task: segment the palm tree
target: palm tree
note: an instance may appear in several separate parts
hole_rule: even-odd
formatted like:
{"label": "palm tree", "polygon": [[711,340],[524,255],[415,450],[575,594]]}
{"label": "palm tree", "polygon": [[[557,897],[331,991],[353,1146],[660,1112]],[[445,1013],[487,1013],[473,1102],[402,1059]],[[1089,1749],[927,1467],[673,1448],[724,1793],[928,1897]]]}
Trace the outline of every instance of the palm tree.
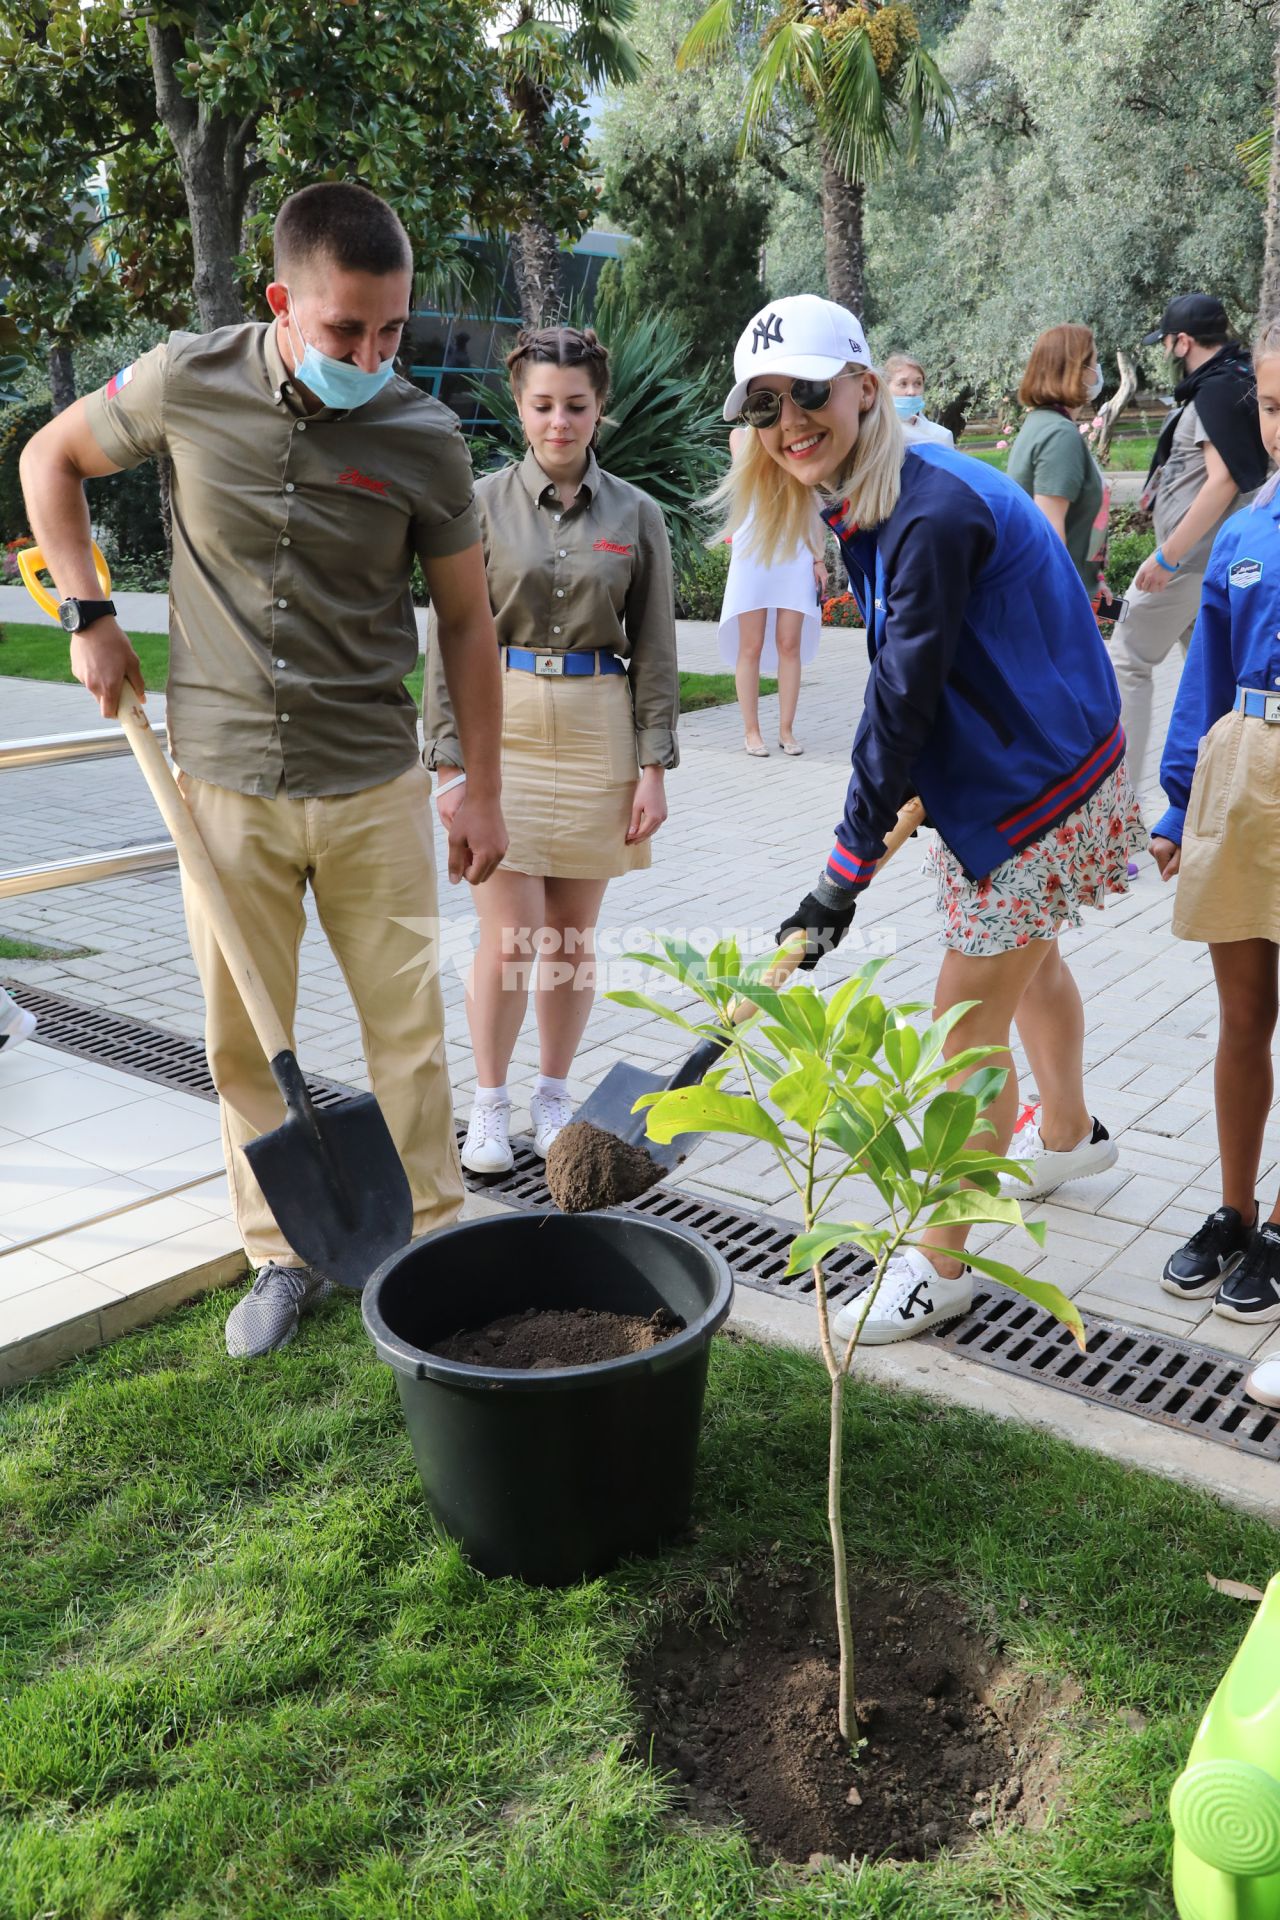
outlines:
{"label": "palm tree", "polygon": [[714,61],[733,51],[748,35],[754,38],[759,53],[746,85],[740,147],[765,155],[782,116],[810,125],[817,140],[822,168],[822,206],[828,297],[861,314],[865,299],[863,224],[865,192],[899,150],[914,159],[927,126],[946,138],[954,115],[954,94],[922,43],[914,7],[891,0],[713,0],[679,49],[678,66]]}
{"label": "palm tree", "polygon": [[[505,95],[520,118],[523,138],[531,156],[535,183],[539,175],[538,156],[557,135],[556,120],[565,105],[577,106],[587,91],[606,85],[625,85],[637,81],[643,72],[644,58],[626,35],[637,9],[637,0],[514,0],[512,22],[500,35]],[[522,315],[529,325],[557,317],[563,309],[565,289],[553,210],[534,199],[514,239],[514,265]],[[566,145],[572,136],[567,127],[559,136]]]}

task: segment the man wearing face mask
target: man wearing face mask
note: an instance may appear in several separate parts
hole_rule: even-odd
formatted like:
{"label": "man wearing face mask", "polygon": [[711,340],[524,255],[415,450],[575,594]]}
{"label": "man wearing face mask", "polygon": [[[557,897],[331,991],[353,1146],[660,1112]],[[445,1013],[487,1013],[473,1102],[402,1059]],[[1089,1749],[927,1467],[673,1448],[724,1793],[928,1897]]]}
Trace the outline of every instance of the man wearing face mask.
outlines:
{"label": "man wearing face mask", "polygon": [[1260,486],[1269,466],[1260,435],[1252,365],[1247,348],[1233,338],[1222,301],[1200,292],[1173,298],[1143,345],[1159,344],[1183,374],[1174,391],[1175,409],[1164,424],[1147,477],[1143,500],[1153,511],[1157,549],[1140,567],[1126,593],[1112,639],[1113,660],[1120,686],[1130,779],[1140,795],[1151,725],[1154,669],[1179,643],[1185,653],[1197,614],[1208,556],[1220,524]]}
{"label": "man wearing face mask", "polygon": [[[362,186],[325,182],[290,197],[275,222],[275,277],[266,294],[273,320],[171,337],[56,418],[23,450],[22,473],[32,528],[58,588],[74,673],[113,716],[124,679],[143,694],[138,657],[95,582],[83,482],[164,454],[171,461],[173,526],[167,726],[184,793],[279,1015],[292,1028],[307,884],[359,1014],[371,1081],[410,1179],[416,1234],[452,1221],[462,1200],[438,979],[422,958],[422,932],[437,916],[429,778],[418,751],[416,706],[403,681],[419,660],[409,574],[419,558],[438,619],[442,660],[466,755],[468,789],[448,831],[450,880],[484,881],[506,852],[497,777],[501,689],[469,459],[454,415],[393,371],[412,292],[409,238],[391,208]],[[240,1149],[283,1119],[281,1100],[199,902],[187,896],[187,923],[206,1001],[206,1047],[222,1110],[225,1159],[237,1222],[258,1278],[227,1320],[228,1353],[247,1358],[284,1345],[330,1285],[307,1271],[282,1236]]]}

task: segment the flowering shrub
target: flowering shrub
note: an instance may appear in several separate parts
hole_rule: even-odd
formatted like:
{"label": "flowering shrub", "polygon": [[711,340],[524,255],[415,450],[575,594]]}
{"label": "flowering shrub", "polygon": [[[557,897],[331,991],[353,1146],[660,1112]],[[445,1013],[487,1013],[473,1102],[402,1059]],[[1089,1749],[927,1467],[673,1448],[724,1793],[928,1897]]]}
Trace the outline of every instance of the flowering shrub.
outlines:
{"label": "flowering shrub", "polygon": [[864,628],[865,622],[853,592],[846,592],[826,598],[822,602],[822,625],[848,628]]}
{"label": "flowering shrub", "polygon": [[18,576],[17,554],[21,550],[35,545],[33,537],[27,533],[5,543],[2,563],[0,563],[0,576],[6,581],[15,580]]}

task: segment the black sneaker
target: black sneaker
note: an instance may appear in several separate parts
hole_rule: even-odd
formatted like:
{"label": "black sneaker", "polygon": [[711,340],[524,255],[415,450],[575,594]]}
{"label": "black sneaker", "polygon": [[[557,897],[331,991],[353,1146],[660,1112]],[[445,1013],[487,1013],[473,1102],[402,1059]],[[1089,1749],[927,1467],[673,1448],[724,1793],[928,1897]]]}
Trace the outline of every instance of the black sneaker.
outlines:
{"label": "black sneaker", "polygon": [[1219,1290],[1214,1301],[1213,1311],[1226,1318],[1247,1323],[1263,1323],[1280,1320],[1280,1225],[1268,1222],[1256,1231],[1246,1255]]}
{"label": "black sneaker", "polygon": [[1236,1209],[1224,1205],[1208,1217],[1183,1247],[1170,1256],[1164,1268],[1160,1283],[1163,1290],[1172,1295],[1185,1298],[1201,1298],[1216,1294],[1224,1281],[1234,1272],[1248,1249],[1254,1229],[1246,1224]]}

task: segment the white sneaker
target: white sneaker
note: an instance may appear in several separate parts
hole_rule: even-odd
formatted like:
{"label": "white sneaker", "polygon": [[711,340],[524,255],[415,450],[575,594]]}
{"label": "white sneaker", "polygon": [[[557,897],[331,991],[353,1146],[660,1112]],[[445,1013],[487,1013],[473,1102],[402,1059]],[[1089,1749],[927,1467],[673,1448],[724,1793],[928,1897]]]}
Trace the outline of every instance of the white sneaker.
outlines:
{"label": "white sneaker", "polygon": [[969,1271],[954,1279],[942,1278],[921,1250],[906,1247],[890,1257],[873,1304],[868,1307],[870,1288],[842,1307],[830,1325],[834,1341],[846,1342],[861,1325],[860,1345],[879,1345],[903,1340],[965,1314],[972,1304],[973,1284]]}
{"label": "white sneaker", "polygon": [[1274,1351],[1261,1357],[1246,1380],[1244,1390],[1247,1395],[1260,1404],[1272,1408],[1280,1408],[1280,1347]]}
{"label": "white sneaker", "polygon": [[538,1092],[531,1097],[530,1115],[534,1136],[535,1151],[545,1159],[550,1147],[557,1135],[572,1119],[576,1103],[567,1096],[554,1093]]}
{"label": "white sneaker", "polygon": [[1072,1150],[1057,1152],[1046,1149],[1039,1127],[1034,1118],[1030,1118],[1014,1138],[1007,1156],[1025,1164],[1032,1175],[1030,1185],[1011,1175],[1001,1178],[1001,1195],[1025,1202],[1044,1197],[1064,1184],[1108,1169],[1118,1161],[1118,1148],[1100,1122],[1094,1117],[1090,1134]]}
{"label": "white sneaker", "polygon": [[18,1005],[4,990],[0,988],[0,1053],[8,1052],[27,1039],[36,1031],[38,1022],[34,1014]]}
{"label": "white sneaker", "polygon": [[509,1101],[496,1102],[477,1102],[473,1105],[466,1139],[460,1153],[463,1168],[478,1174],[495,1174],[511,1170],[515,1164],[509,1141],[511,1107]]}

